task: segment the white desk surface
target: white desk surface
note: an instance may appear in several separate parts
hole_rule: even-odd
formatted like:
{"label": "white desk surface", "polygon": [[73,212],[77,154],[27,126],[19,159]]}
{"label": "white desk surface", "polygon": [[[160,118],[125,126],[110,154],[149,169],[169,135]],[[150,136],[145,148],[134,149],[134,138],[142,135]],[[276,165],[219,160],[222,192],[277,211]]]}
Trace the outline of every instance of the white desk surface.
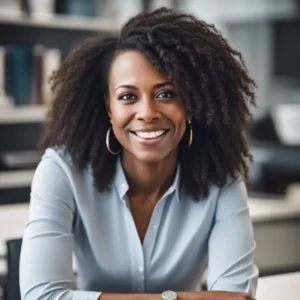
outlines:
{"label": "white desk surface", "polygon": [[257,291],[256,296],[257,300],[300,300],[300,272],[295,273],[291,273],[280,275],[270,276],[259,278]]}
{"label": "white desk surface", "polygon": [[266,222],[275,220],[276,221],[289,219],[294,218],[300,218],[300,193],[298,198],[292,198],[278,199],[254,198],[249,198],[248,203],[250,211],[251,218],[253,223],[261,221]]}

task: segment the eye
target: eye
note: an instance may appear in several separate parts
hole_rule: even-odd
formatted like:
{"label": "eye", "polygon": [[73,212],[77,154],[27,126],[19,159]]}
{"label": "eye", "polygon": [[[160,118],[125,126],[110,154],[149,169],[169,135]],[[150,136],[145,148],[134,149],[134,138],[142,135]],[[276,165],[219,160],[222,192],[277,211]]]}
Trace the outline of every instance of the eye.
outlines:
{"label": "eye", "polygon": [[132,100],[136,100],[138,98],[134,95],[129,93],[126,93],[121,95],[117,98],[120,100],[128,100],[126,101],[130,100],[128,101]]}
{"label": "eye", "polygon": [[174,91],[170,91],[166,90],[161,92],[157,95],[157,98],[173,98],[177,95],[176,94]]}

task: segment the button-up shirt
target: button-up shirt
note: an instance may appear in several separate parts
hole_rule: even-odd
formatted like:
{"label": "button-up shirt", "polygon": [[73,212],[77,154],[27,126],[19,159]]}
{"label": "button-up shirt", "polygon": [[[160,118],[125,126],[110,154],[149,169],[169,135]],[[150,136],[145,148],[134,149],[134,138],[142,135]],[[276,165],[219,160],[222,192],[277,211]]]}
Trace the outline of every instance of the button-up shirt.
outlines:
{"label": "button-up shirt", "polygon": [[[20,286],[23,299],[97,299],[102,293],[160,293],[165,290],[184,291],[200,291],[203,272],[207,268],[207,290],[242,291],[255,295],[258,273],[253,261],[254,248],[253,231],[247,204],[247,194],[244,182],[241,178],[229,180],[223,188],[211,185],[208,197],[195,201],[180,190],[180,164],[178,166],[174,182],[155,206],[143,243],[140,240],[126,195],[129,188],[122,166],[121,158],[117,160],[116,174],[109,190],[100,192],[95,188],[91,168],[80,170],[73,164],[71,159],[60,151],[49,148],[45,153],[34,175],[31,190],[30,215],[24,233],[20,264]],[[73,252],[76,259],[76,277],[72,267]]]}

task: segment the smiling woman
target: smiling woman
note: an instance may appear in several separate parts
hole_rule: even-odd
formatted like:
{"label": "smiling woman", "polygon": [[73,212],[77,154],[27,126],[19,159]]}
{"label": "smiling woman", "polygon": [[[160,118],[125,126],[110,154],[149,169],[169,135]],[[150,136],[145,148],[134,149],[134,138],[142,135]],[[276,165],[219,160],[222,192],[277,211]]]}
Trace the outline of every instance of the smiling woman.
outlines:
{"label": "smiling woman", "polygon": [[[163,8],[155,11],[142,13],[129,20],[123,27],[119,38],[98,38],[88,39],[73,49],[52,79],[54,98],[41,146],[45,153],[37,169],[32,183],[30,217],[25,230],[21,254],[20,275],[22,299],[57,299],[144,300],[223,300],[252,299],[255,295],[258,271],[252,260],[255,246],[247,202],[247,193],[244,182],[247,175],[247,160],[250,156],[242,133],[251,116],[248,106],[255,103],[253,89],[255,84],[248,75],[240,54],[234,50],[214,27],[189,15]],[[208,266],[207,291],[201,291],[201,277]],[[72,249],[76,257],[76,280],[72,271]]]}
{"label": "smiling woman", "polygon": [[173,165],[172,174],[177,164],[178,150],[178,145],[182,139],[186,129],[186,123],[189,118],[187,115],[187,111],[183,100],[172,83],[168,82],[168,78],[164,75],[158,72],[152,64],[140,52],[131,50],[118,54],[111,67],[109,75],[109,91],[107,97],[107,109],[112,125],[115,136],[122,146],[122,152],[123,163],[127,164],[128,169],[138,173],[139,166],[143,166],[145,162],[159,165],[159,172],[165,170],[167,165]]}

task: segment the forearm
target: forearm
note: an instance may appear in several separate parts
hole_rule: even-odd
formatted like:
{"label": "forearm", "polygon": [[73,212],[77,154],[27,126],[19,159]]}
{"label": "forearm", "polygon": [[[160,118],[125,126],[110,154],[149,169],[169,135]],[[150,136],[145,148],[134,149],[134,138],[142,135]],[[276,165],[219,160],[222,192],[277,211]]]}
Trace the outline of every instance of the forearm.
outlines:
{"label": "forearm", "polygon": [[[114,294],[102,293],[98,299],[99,300],[161,300],[163,295],[159,294]],[[200,300],[199,296],[200,296],[198,291],[197,295],[198,293],[198,298],[193,298],[191,294],[195,294],[195,292],[178,292],[177,295],[177,299],[180,300]]]}
{"label": "forearm", "polygon": [[161,294],[116,294],[106,293],[102,293],[98,299],[99,300],[160,300],[162,299]]}
{"label": "forearm", "polygon": [[[244,293],[231,292],[215,291],[203,291],[199,292],[177,292],[177,300],[250,300],[252,299],[248,294]],[[112,294],[102,293],[98,300],[161,300],[162,298],[161,294]]]}

